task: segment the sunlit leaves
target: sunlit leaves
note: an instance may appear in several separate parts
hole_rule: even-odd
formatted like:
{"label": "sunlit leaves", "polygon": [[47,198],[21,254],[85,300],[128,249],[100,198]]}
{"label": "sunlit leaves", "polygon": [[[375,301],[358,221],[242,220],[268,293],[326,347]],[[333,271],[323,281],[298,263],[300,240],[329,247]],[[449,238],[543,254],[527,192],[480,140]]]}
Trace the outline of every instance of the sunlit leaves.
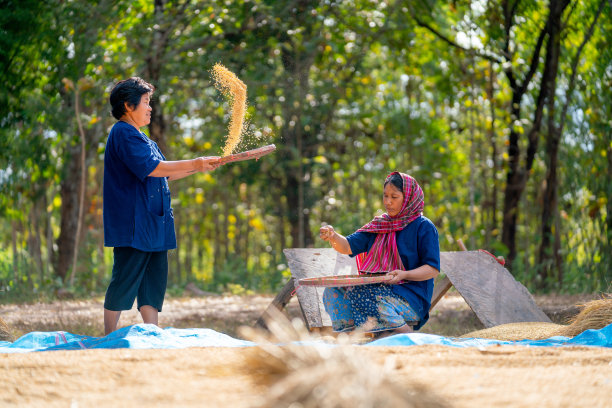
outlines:
{"label": "sunlit leaves", "polygon": [[[500,251],[501,214],[510,129],[523,137],[529,133],[539,88],[531,84],[523,98],[520,118],[510,118],[511,89],[502,66],[476,54],[506,61],[520,82],[528,71],[532,49],[546,18],[546,1],[519,1],[506,52],[502,2],[384,2],[359,0],[339,2],[305,3],[250,1],[167,1],[158,15],[151,0],[109,2],[77,1],[50,3],[57,11],[27,1],[17,9],[17,21],[41,13],[41,30],[6,32],[27,38],[11,69],[10,94],[2,94],[0,144],[1,184],[0,215],[8,209],[23,216],[34,199],[34,190],[47,194],[52,233],[57,234],[62,203],[57,189],[71,175],[61,171],[77,138],[73,102],[75,83],[82,94],[82,119],[89,140],[88,187],[94,214],[99,210],[104,140],[113,121],[108,114],[108,93],[113,83],[130,75],[151,76],[152,62],[159,61],[155,97],[165,117],[168,159],[177,160],[219,153],[227,131],[228,105],[211,85],[208,71],[216,61],[225,64],[248,85],[249,132],[244,149],[275,142],[278,151],[258,161],[237,163],[171,183],[179,243],[176,284],[194,278],[217,290],[240,278],[242,287],[275,287],[288,273],[282,257],[283,246],[295,246],[298,207],[307,215],[303,233],[314,236],[313,246],[320,246],[315,233],[321,222],[334,223],[343,233],[353,232],[381,209],[380,188],[390,170],[407,171],[418,179],[426,192],[425,214],[439,226],[442,250],[455,250],[455,238],[471,239],[474,247],[486,246]],[[612,151],[610,114],[610,17],[599,24],[592,42],[585,47],[561,151],[560,216],[564,255],[573,285],[580,279],[577,270],[607,263],[603,243],[610,202],[609,162]],[[528,266],[538,239],[534,233],[546,167],[540,144],[521,208],[519,239],[524,242],[522,260]],[[558,81],[563,92],[570,73],[569,63],[598,2],[578,2],[568,17]],[[416,16],[448,38],[476,51],[472,53],[452,47],[410,17]],[[99,230],[101,220],[92,218],[85,220]],[[6,226],[1,232],[6,238],[11,230]],[[163,47],[152,46],[163,37]],[[1,32],[0,42],[10,40]]]}

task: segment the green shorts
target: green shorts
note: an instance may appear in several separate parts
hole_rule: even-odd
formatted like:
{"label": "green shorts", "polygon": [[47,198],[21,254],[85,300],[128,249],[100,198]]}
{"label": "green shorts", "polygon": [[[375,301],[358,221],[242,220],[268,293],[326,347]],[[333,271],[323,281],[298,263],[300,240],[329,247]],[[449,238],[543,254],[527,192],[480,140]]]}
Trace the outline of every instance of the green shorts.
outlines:
{"label": "green shorts", "polygon": [[161,312],[167,284],[168,270],[168,262],[167,251],[151,252],[146,252],[130,247],[115,247],[114,252],[114,260],[111,280],[105,296],[104,308],[113,311],[131,310],[136,297],[138,309],[146,305],[154,307]]}

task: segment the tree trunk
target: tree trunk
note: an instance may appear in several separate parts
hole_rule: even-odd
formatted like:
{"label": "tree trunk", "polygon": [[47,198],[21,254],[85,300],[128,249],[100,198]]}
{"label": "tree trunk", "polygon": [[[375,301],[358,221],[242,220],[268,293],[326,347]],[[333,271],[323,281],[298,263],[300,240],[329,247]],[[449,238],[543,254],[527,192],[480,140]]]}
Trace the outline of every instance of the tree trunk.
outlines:
{"label": "tree trunk", "polygon": [[560,55],[560,46],[561,16],[569,1],[560,2],[551,1],[551,15],[549,27],[549,38],[547,46],[545,67],[547,67],[549,96],[548,101],[548,125],[546,141],[547,167],[546,180],[541,217],[541,243],[538,256],[538,288],[543,289],[548,287],[550,281],[553,277],[553,254],[551,253],[552,227],[553,218],[557,208],[557,193],[558,179],[557,175],[558,155],[561,131],[556,125],[555,106],[556,81]]}
{"label": "tree trunk", "polygon": [[20,270],[19,265],[19,259],[17,245],[18,224],[15,220],[11,220],[11,240],[13,260],[12,268],[13,270],[13,281],[14,285],[18,285],[18,271]]}
{"label": "tree trunk", "polygon": [[76,240],[78,213],[79,191],[80,159],[80,143],[73,146],[68,145],[70,150],[66,157],[65,175],[60,184],[60,194],[62,202],[61,211],[60,234],[56,242],[58,249],[57,256],[54,263],[55,274],[64,281],[70,267],[75,248]]}
{"label": "tree trunk", "polygon": [[[540,82],[540,87],[531,128],[527,136],[527,148],[523,164],[520,164],[519,132],[512,123],[508,148],[509,162],[504,201],[503,219],[504,223],[502,235],[502,241],[508,249],[508,265],[511,265],[516,256],[516,234],[519,205],[520,200],[528,181],[535,157],[537,151],[545,103],[550,93],[549,87],[551,75],[556,75],[556,71],[551,71],[550,60],[546,58]],[[520,116],[520,102],[524,92],[521,86],[513,89],[511,117],[517,120]],[[556,98],[552,94],[550,98]]]}
{"label": "tree trunk", "polygon": [[[40,200],[36,199],[33,203],[31,211],[29,213],[29,237],[28,244],[30,253],[35,262],[39,277],[40,286],[42,287],[44,280],[44,271],[41,248],[42,242],[39,224],[40,210]],[[32,282],[34,282],[34,278],[32,276]]]}
{"label": "tree trunk", "polygon": [[75,115],[79,133],[81,150],[79,155],[80,159],[80,164],[79,195],[77,217],[77,226],[75,236],[75,242],[69,283],[71,287],[74,285],[74,279],[76,274],[78,251],[79,253],[79,244],[81,241],[83,218],[84,218],[84,212],[87,170],[86,165],[86,136],[81,122],[80,115],[79,87],[78,82],[75,85],[75,98],[74,103],[75,111]]}
{"label": "tree trunk", "polygon": [[539,267],[538,270],[539,279],[537,280],[539,289],[543,289],[547,288],[553,276],[553,266],[555,255],[551,251],[551,243],[553,236],[552,224],[557,210],[557,200],[558,180],[557,169],[558,165],[559,135],[556,129],[549,131],[547,143],[546,142],[547,160],[546,183],[544,192],[540,231],[541,237],[541,244],[539,249],[538,260]]}
{"label": "tree trunk", "polygon": [[502,243],[505,245],[508,251],[507,257],[510,268],[516,256],[516,234],[518,211],[518,205],[525,185],[522,174],[519,170],[519,158],[518,135],[514,130],[511,130],[509,138],[508,152],[509,158],[508,169],[506,179],[506,185],[504,194],[503,217]]}
{"label": "tree trunk", "polygon": [[186,232],[183,239],[185,252],[184,273],[179,276],[178,284],[181,286],[188,282],[193,272],[193,249],[194,245],[193,232],[194,234],[193,227],[189,220],[188,222]]}
{"label": "tree trunk", "polygon": [[223,214],[223,229],[222,234],[220,237],[223,243],[223,256],[222,254],[223,265],[228,260],[230,252],[230,246],[228,234],[229,232],[229,205],[230,205],[227,194],[222,195],[222,201]]}
{"label": "tree trunk", "polygon": [[[284,257],[283,249],[287,248],[287,241],[285,229],[285,219],[284,214],[289,213],[282,207],[279,212],[278,227],[279,241],[280,247],[278,252],[283,259]],[[281,201],[280,206],[285,207]]]}
{"label": "tree trunk", "polygon": [[47,249],[46,252],[47,252],[46,269],[45,273],[48,277],[52,269],[53,261],[55,258],[55,254],[53,240],[52,217],[52,210],[47,212],[47,207],[49,209],[47,192],[45,192],[43,196],[43,207],[45,214],[45,232]]}
{"label": "tree trunk", "polygon": [[[537,70],[541,48],[548,34],[550,22],[553,17],[553,1],[549,6],[549,12],[546,25],[540,32],[536,45],[533,52],[529,70],[521,84],[516,81],[515,74],[510,66],[505,72],[512,90],[512,102],[510,106],[510,130],[508,150],[509,159],[504,200],[502,242],[508,249],[508,264],[510,268],[516,256],[516,234],[519,205],[520,200],[526,186],[537,150],[544,106],[549,93],[548,86],[550,70],[545,63],[544,67],[531,128],[527,135],[527,149],[523,165],[520,164],[521,157],[519,143],[520,134],[513,124],[521,118],[521,107],[522,99],[529,85]],[[515,5],[511,6],[509,2],[504,2],[506,39],[504,51],[510,57],[510,35],[513,24]]]}
{"label": "tree trunk", "polygon": [[[157,87],[160,81],[164,55],[168,44],[168,38],[166,25],[163,23],[165,2],[164,0],[154,0],[154,15],[153,36],[150,53],[146,54],[145,80],[150,81]],[[166,125],[162,107],[158,101],[162,96],[158,94],[152,99],[151,104],[152,109],[151,116],[151,121],[149,127],[150,138],[157,143],[162,152],[166,157],[170,157],[170,154],[165,136]]]}
{"label": "tree trunk", "polygon": [[[243,250],[241,255],[245,260],[245,265],[247,272],[247,276],[251,277],[250,276],[249,267],[248,262],[250,254],[250,228],[251,230],[250,223],[251,197],[249,186],[248,184],[245,184],[246,218],[244,224],[244,230],[243,235],[244,239],[243,246]],[[259,256],[256,249],[252,252],[257,256]]]}
{"label": "tree trunk", "polygon": [[609,257],[612,252],[612,199],[610,199],[612,196],[612,134],[608,134],[607,153],[607,172],[606,189],[608,198],[606,203],[606,207],[607,241],[607,253]]}
{"label": "tree trunk", "polygon": [[[221,236],[221,228],[219,219],[219,215],[216,209],[213,208],[212,218],[214,225],[214,236],[211,242],[213,243],[213,275],[220,268],[221,264],[221,244],[220,240]],[[217,202],[217,208],[220,207]]]}
{"label": "tree trunk", "polygon": [[602,0],[589,28],[586,33],[581,44],[578,48],[572,62],[572,70],[563,108],[561,110],[559,125],[557,126],[556,110],[554,97],[557,93],[556,80],[561,50],[562,15],[570,0],[551,2],[551,17],[549,27],[550,32],[546,59],[551,71],[549,88],[551,97],[548,102],[548,128],[546,145],[547,159],[547,166],[546,183],[541,220],[541,233],[542,239],[539,252],[540,274],[539,280],[541,288],[545,288],[548,282],[554,278],[554,268],[556,268],[557,280],[561,283],[563,273],[561,269],[560,254],[559,231],[555,227],[554,236],[554,243],[552,253],[550,247],[553,239],[552,223],[558,220],[557,198],[558,192],[557,170],[558,164],[558,152],[568,107],[574,89],[579,60],[583,47],[591,37],[604,4]]}
{"label": "tree trunk", "polygon": [[[489,221],[485,227],[485,246],[489,247],[493,234],[493,230],[497,229],[497,176],[499,169],[497,154],[497,146],[495,138],[495,120],[496,116],[495,112],[494,93],[495,75],[492,62],[489,66],[489,79],[487,89],[487,95],[490,105],[491,126],[488,132],[492,164],[491,175],[491,189],[487,204],[489,215]],[[489,184],[486,182],[485,186]]]}
{"label": "tree trunk", "polygon": [[475,209],[476,205],[475,200],[475,193],[476,167],[476,137],[475,122],[476,118],[475,105],[476,100],[474,86],[475,78],[474,71],[475,67],[472,58],[469,58],[470,64],[468,68],[470,73],[470,86],[469,84],[470,93],[469,98],[471,99],[472,105],[468,109],[466,115],[469,122],[469,137],[470,143],[469,164],[470,172],[468,182],[468,186],[470,206],[469,214],[470,220],[470,225],[468,230],[469,242],[470,247],[476,247],[474,232],[476,221]]}
{"label": "tree trunk", "polygon": [[299,180],[299,175],[287,174],[287,181],[286,193],[288,212],[288,219],[290,226],[292,242],[292,247],[308,247],[313,245],[314,241],[312,233],[308,227],[309,223],[309,213],[304,204],[304,195],[310,194],[304,191],[308,189],[303,180]]}
{"label": "tree trunk", "polygon": [[171,157],[165,136],[166,125],[165,121],[162,107],[161,103],[158,103],[157,97],[151,101],[152,110],[151,115],[151,122],[149,126],[149,130],[150,138],[155,141],[166,158]]}
{"label": "tree trunk", "polygon": [[557,206],[554,216],[555,227],[554,236],[553,250],[554,256],[554,265],[557,272],[557,280],[559,288],[563,287],[564,272],[563,269],[563,258],[561,252],[561,223],[559,211]]}

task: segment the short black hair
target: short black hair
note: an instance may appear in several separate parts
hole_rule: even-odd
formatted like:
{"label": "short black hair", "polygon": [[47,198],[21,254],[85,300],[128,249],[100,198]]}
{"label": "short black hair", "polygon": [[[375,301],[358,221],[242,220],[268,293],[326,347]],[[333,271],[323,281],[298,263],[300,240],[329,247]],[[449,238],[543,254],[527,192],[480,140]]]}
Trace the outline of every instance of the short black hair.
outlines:
{"label": "short black hair", "polygon": [[142,95],[154,92],[155,87],[138,77],[132,77],[127,79],[119,81],[113,88],[110,94],[110,102],[112,109],[111,114],[118,120],[126,113],[125,102],[129,106],[135,109],[139,105]]}
{"label": "short black hair", "polygon": [[399,191],[403,193],[403,180],[400,174],[396,173],[397,174],[393,174],[388,178],[387,178],[382,188],[386,187],[386,185],[390,183],[394,185]]}

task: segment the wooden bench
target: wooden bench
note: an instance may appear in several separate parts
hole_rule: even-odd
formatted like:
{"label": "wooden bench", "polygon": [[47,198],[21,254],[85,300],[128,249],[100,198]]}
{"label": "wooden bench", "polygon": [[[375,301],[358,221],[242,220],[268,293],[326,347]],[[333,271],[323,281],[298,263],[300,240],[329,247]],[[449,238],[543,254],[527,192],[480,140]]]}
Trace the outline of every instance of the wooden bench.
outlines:
{"label": "wooden bench", "polygon": [[[453,285],[486,328],[501,324],[517,322],[551,322],[539,308],[526,288],[520,283],[491,255],[480,251],[462,251],[460,252],[441,252],[441,271],[445,276],[439,277],[435,282],[430,311]],[[291,248],[284,251],[292,277],[269,306],[281,310],[288,304],[300,279],[321,276],[357,274],[355,259],[338,253],[330,248]],[[331,321],[323,306],[322,298],[324,287],[302,286],[297,288],[297,296],[305,323],[309,330],[320,330],[331,326]],[[256,324],[265,328],[266,309]]]}

